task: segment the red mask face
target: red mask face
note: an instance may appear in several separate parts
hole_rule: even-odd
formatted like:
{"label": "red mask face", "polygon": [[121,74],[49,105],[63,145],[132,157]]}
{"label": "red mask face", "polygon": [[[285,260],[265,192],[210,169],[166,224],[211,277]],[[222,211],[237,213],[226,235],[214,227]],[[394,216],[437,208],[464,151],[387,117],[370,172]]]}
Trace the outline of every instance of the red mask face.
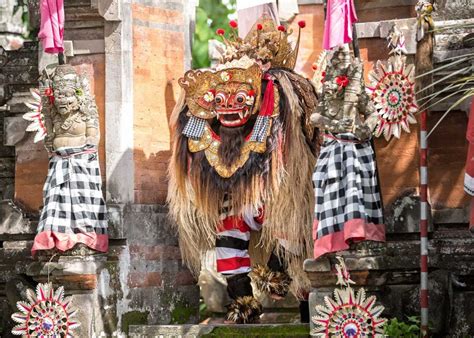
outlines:
{"label": "red mask face", "polygon": [[235,82],[229,82],[229,83],[218,85],[215,91],[214,106],[217,118],[222,125],[226,127],[236,127],[244,125],[249,119],[255,99],[255,95],[253,89],[248,84]]}

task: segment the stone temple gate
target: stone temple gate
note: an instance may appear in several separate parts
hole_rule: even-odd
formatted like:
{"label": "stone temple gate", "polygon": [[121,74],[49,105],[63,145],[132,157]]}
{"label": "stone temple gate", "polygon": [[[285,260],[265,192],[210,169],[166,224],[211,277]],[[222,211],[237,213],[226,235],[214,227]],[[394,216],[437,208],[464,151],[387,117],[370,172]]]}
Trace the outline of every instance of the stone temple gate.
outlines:
{"label": "stone temple gate", "polygon": [[[17,45],[22,32],[17,18],[10,15],[15,1],[0,2],[0,160],[0,336],[9,337],[16,302],[25,296],[25,290],[49,279],[54,283],[63,285],[81,307],[79,337],[122,335],[149,336],[171,332],[211,334],[213,329],[193,326],[159,327],[154,325],[199,323],[199,285],[182,261],[177,239],[167,216],[166,200],[168,159],[170,155],[169,117],[181,91],[176,81],[191,65],[191,46],[196,2],[191,0],[65,0],[65,24],[66,60],[79,72],[87,75],[98,105],[102,139],[99,148],[103,185],[110,216],[110,251],[100,255],[81,246],[64,254],[31,256],[30,251],[42,203],[41,192],[47,169],[47,156],[42,145],[32,143],[33,136],[25,132],[26,122],[21,117],[28,109],[25,105],[42,69],[58,60],[42,53],[36,39]],[[474,336],[474,239],[467,229],[469,202],[462,187],[467,146],[465,135],[467,121],[466,106],[461,106],[459,110],[451,113],[430,139],[429,181],[430,199],[429,245],[430,267],[430,317],[433,322],[433,332],[439,336],[461,337]],[[378,139],[375,143],[387,224],[387,244],[374,246],[364,242],[342,254],[355,282],[377,296],[386,308],[385,317],[418,315],[419,257],[418,126],[414,124],[412,134],[406,134],[396,143]],[[414,41],[415,0],[355,1],[360,21],[357,25],[362,59],[366,61],[366,72],[374,61],[387,58],[386,37],[394,21],[403,29],[408,41]],[[297,70],[312,77],[311,66],[321,50],[323,10],[323,1],[299,1],[300,17],[308,26],[303,32]],[[307,259],[304,267],[312,283],[310,306],[320,302],[335,286],[335,277],[331,271],[336,260],[333,255],[316,261]],[[434,61],[439,66],[450,56],[474,53],[474,47],[463,38],[473,31],[462,30],[437,34]],[[437,1],[440,13],[435,19],[439,26],[451,24],[454,19],[472,23],[472,4],[459,1]],[[30,31],[37,32],[39,22],[38,1],[27,0]],[[430,127],[447,110],[448,101],[432,108],[429,115]],[[269,308],[281,306],[286,314],[294,312],[295,303],[288,302],[284,305],[267,302]],[[413,59],[416,45],[408,43],[409,58]],[[288,323],[294,316],[284,317]]]}

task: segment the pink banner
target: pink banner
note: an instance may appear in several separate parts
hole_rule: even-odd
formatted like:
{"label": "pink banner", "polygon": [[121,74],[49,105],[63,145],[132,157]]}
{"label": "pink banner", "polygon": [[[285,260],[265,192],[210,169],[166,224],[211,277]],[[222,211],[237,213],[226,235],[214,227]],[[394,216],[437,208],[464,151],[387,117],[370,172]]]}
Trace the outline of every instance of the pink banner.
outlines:
{"label": "pink banner", "polygon": [[64,36],[64,5],[63,0],[41,0],[40,4],[41,20],[41,24],[38,38],[41,40],[44,51],[48,53],[59,53],[64,51],[64,46],[63,42]]}
{"label": "pink banner", "polygon": [[352,41],[353,37],[353,24],[358,21],[354,5],[353,0],[328,0],[324,32],[323,45],[324,49],[328,50],[336,46],[339,46]]}

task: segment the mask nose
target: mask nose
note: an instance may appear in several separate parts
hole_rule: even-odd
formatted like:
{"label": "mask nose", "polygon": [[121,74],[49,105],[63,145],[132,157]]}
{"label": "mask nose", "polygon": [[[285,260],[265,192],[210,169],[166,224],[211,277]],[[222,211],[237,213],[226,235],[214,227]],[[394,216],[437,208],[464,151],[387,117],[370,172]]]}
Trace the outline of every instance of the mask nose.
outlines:
{"label": "mask nose", "polygon": [[229,95],[231,96],[227,99],[226,104],[226,108],[231,108],[229,109],[233,108],[234,104],[235,95]]}

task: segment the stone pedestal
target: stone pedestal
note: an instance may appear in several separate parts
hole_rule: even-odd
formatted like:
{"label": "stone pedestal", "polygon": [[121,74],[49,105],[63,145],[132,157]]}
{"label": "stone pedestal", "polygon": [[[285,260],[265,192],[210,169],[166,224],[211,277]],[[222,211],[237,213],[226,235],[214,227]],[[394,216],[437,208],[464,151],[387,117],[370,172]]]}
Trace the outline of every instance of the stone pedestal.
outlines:
{"label": "stone pedestal", "polygon": [[122,293],[119,283],[120,278],[118,264],[118,257],[124,248],[117,248],[108,254],[97,253],[85,247],[77,246],[72,250],[65,253],[39,252],[36,260],[26,264],[19,263],[16,267],[16,272],[21,275],[25,275],[36,283],[45,283],[50,281],[55,289],[60,286],[64,286],[65,296],[73,296],[73,306],[79,310],[76,318],[82,325],[74,331],[78,337],[92,337],[107,333],[117,332],[116,304]]}
{"label": "stone pedestal", "polygon": [[[356,287],[364,287],[369,295],[374,294],[385,309],[382,316],[386,318],[396,318],[406,321],[406,316],[419,316],[420,250],[418,219],[419,200],[415,197],[405,196],[388,208],[390,211],[386,218],[387,224],[387,243],[363,242],[352,246],[349,250],[339,253],[344,260],[352,278],[356,283]],[[465,298],[473,295],[474,263],[472,256],[474,248],[474,239],[468,230],[468,224],[459,223],[458,211],[432,214],[442,214],[443,218],[434,217],[430,225],[429,244],[429,319],[432,324],[432,333],[442,336],[461,334],[459,336],[472,336],[474,332],[473,317],[474,305]],[[311,317],[315,314],[315,306],[324,302],[324,296],[330,296],[336,286],[336,273],[334,267],[337,262],[335,254],[330,254],[316,260],[305,260],[304,268],[311,282],[312,290],[309,297]]]}

